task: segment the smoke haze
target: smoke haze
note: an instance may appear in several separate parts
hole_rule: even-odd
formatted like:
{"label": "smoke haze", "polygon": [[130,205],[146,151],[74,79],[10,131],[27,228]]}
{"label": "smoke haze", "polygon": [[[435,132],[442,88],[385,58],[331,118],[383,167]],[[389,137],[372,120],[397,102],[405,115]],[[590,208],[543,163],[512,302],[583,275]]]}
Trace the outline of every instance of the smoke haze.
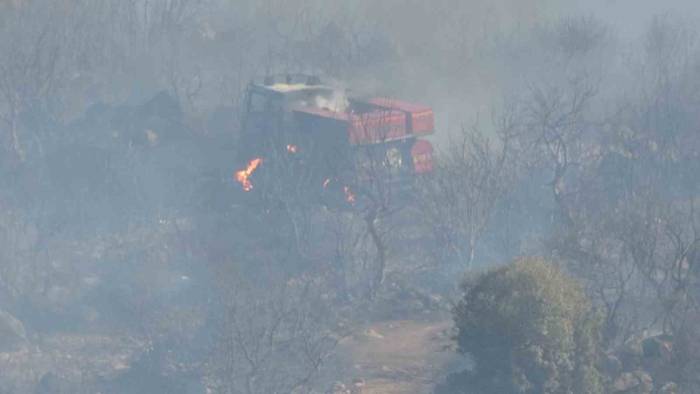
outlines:
{"label": "smoke haze", "polygon": [[[699,160],[700,2],[688,0],[356,0],[0,0],[0,393],[438,393],[569,392],[694,393],[699,392],[700,316]],[[590,341],[572,353],[540,350],[574,339],[539,333],[502,333],[533,340],[539,347],[526,354],[508,348],[514,364],[497,373],[501,365],[461,346],[490,340],[460,319],[454,304],[469,312],[479,275],[495,267],[522,267],[520,257],[538,256],[580,285],[582,297],[600,320],[590,324]],[[555,355],[598,384],[599,392],[568,385],[585,379],[561,365],[533,370],[537,352]],[[292,94],[317,89],[316,77],[337,91],[295,99]],[[357,135],[347,136],[351,111],[370,115],[356,118]],[[527,283],[523,289],[553,289],[557,283]],[[387,108],[369,102],[374,97],[389,97]],[[303,115],[292,111],[290,103],[308,109]],[[455,331],[477,339],[462,343]],[[483,311],[480,322],[496,317]]]}

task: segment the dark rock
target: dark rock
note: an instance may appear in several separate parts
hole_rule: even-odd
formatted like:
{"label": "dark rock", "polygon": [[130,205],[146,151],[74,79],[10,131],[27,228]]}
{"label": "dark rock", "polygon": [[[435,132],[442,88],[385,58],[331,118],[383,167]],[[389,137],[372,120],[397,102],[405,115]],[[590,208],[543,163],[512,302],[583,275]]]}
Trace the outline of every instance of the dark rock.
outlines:
{"label": "dark rock", "polygon": [[626,342],[617,353],[617,356],[623,365],[623,369],[628,370],[634,370],[638,368],[641,364],[641,360],[644,354],[642,346],[642,339],[638,337],[633,337]]}
{"label": "dark rock", "polygon": [[619,358],[612,354],[607,354],[602,357],[601,364],[601,368],[607,375],[612,376],[617,376],[621,374],[623,370],[623,365]]}
{"label": "dark rock", "polygon": [[673,340],[671,336],[665,335],[659,335],[644,339],[642,342],[643,356],[649,358],[659,358],[666,362],[670,362],[673,355]]}
{"label": "dark rock", "polygon": [[58,394],[63,392],[63,383],[61,378],[54,374],[50,372],[43,375],[37,385],[34,392],[36,394]]}
{"label": "dark rock", "polygon": [[26,332],[23,323],[7,312],[0,310],[0,352],[15,351],[25,343],[26,343]]}
{"label": "dark rock", "polygon": [[162,91],[157,94],[153,98],[142,105],[139,109],[137,116],[142,117],[156,117],[176,122],[181,122],[183,118],[183,112],[177,100],[166,92]]}
{"label": "dark rock", "polygon": [[649,374],[640,370],[632,372],[626,372],[620,375],[613,383],[613,393],[643,394],[650,394],[653,390],[653,380]]}
{"label": "dark rock", "polygon": [[673,382],[667,382],[659,389],[658,393],[661,394],[677,394],[679,393],[679,389],[677,384]]}

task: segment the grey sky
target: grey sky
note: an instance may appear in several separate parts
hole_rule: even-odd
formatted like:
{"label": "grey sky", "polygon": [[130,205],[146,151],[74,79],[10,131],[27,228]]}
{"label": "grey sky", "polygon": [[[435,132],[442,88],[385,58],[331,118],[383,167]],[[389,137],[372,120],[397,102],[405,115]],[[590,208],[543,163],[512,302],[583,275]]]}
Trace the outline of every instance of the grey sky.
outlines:
{"label": "grey sky", "polygon": [[623,38],[633,38],[639,34],[654,15],[669,13],[681,15],[688,18],[695,19],[700,18],[700,1],[694,0],[672,0],[668,1],[656,0],[574,0],[570,6],[561,7],[560,11],[564,14],[590,13],[606,22]]}

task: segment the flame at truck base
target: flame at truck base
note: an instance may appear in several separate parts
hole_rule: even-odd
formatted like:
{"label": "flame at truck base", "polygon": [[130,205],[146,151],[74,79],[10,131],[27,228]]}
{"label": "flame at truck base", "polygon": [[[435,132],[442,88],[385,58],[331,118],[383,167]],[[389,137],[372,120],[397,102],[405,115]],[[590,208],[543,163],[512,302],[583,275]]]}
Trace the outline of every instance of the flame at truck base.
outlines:
{"label": "flame at truck base", "polygon": [[245,169],[240,170],[235,173],[235,179],[241,184],[244,191],[248,192],[252,190],[253,186],[249,178],[258,167],[262,163],[263,159],[258,157],[250,161]]}

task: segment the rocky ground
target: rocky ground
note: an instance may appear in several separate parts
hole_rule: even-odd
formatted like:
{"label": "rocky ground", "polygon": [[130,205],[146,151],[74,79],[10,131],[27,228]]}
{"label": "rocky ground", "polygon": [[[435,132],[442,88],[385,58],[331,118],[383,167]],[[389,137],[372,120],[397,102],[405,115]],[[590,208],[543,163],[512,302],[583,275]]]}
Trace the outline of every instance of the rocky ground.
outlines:
{"label": "rocky ground", "polygon": [[[327,381],[321,385],[331,389],[332,394],[345,394],[374,393],[378,394],[427,393],[449,373],[463,369],[467,366],[464,359],[453,351],[451,338],[452,323],[449,314],[442,312],[426,312],[401,320],[386,319],[357,325],[338,343],[333,370],[329,375],[340,381]],[[50,335],[34,335],[30,338],[17,338],[12,349],[7,348],[0,352],[0,376],[3,382],[0,393],[44,393],[67,392],[84,393],[94,389],[100,392],[113,392],[114,387],[125,387],[122,380],[143,355],[146,343],[138,343],[131,338],[91,334],[54,334]]]}
{"label": "rocky ground", "polygon": [[384,394],[419,393],[430,393],[432,389],[446,374],[459,367],[464,361],[450,349],[452,344],[450,338],[452,323],[448,315],[429,315],[410,320],[390,320],[367,324],[340,342],[338,352],[346,368],[344,381],[336,384],[334,394],[361,393]]}
{"label": "rocky ground", "polygon": [[99,335],[76,335],[59,334],[34,339],[29,342],[18,344],[16,348],[10,351],[0,353],[0,378],[2,382],[1,393],[33,393],[68,392],[72,390],[84,390],[85,384],[93,385],[96,377],[106,381],[111,379],[128,369],[133,357],[141,351],[143,344],[135,342],[131,339]]}

